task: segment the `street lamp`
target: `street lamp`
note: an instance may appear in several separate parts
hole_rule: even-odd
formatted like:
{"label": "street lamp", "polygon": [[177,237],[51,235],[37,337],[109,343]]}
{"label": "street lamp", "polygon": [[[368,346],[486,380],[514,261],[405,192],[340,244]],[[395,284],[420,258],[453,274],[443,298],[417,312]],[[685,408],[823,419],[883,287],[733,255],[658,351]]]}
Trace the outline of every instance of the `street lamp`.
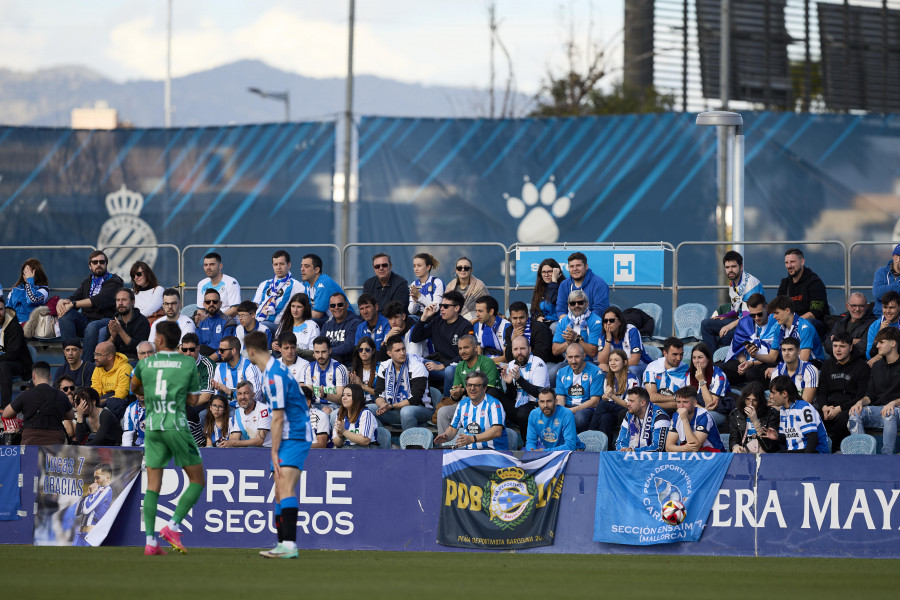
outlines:
{"label": "street lamp", "polygon": [[290,122],[290,96],[289,91],[279,92],[267,92],[255,87],[248,87],[247,91],[251,93],[256,94],[263,98],[267,98],[283,102],[285,107],[285,122]]}
{"label": "street lamp", "polygon": [[727,111],[711,111],[698,114],[695,125],[704,126],[715,126],[724,129],[729,166],[727,170],[726,196],[730,201],[732,208],[732,240],[734,249],[739,252],[743,252],[743,247],[738,243],[744,240],[743,223],[744,201],[743,189],[744,163],[744,143],[743,120],[740,114]]}

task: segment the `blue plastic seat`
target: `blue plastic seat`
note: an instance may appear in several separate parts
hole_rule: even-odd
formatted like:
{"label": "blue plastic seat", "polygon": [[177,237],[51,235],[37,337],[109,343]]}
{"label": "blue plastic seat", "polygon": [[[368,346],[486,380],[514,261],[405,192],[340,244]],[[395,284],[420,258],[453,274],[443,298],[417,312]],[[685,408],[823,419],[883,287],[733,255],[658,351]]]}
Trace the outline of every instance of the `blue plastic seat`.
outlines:
{"label": "blue plastic seat", "polygon": [[653,337],[658,337],[661,335],[663,310],[660,305],[653,303],[642,303],[634,306],[634,308],[641,310],[654,319],[654,324]]}
{"label": "blue plastic seat", "polygon": [[382,449],[391,449],[391,434],[386,428],[382,427],[377,427],[377,436],[376,440],[377,448]]}
{"label": "blue plastic seat", "polygon": [[652,360],[658,359],[662,357],[662,351],[659,347],[654,345],[648,344],[644,345],[644,349]]}
{"label": "blue plastic seat", "polygon": [[677,307],[674,313],[673,318],[675,326],[675,336],[683,340],[701,341],[701,322],[708,317],[709,312],[707,307],[698,303],[688,303]]}
{"label": "blue plastic seat", "polygon": [[877,441],[875,437],[867,434],[852,434],[841,441],[840,449],[842,454],[876,455]]}
{"label": "blue plastic seat", "polygon": [[431,431],[422,427],[412,427],[402,432],[400,436],[400,447],[405,450],[409,445],[420,446],[425,449],[429,449],[433,447],[433,435]]}
{"label": "blue plastic seat", "polygon": [[714,363],[725,361],[730,347],[728,346],[724,346],[719,348],[714,352],[713,359]]}
{"label": "blue plastic seat", "polygon": [[730,452],[730,444],[729,442],[730,438],[730,434],[727,434],[721,433],[719,434],[725,450],[725,452]]}
{"label": "blue plastic seat", "polygon": [[506,428],[509,445],[509,451],[516,451],[520,449],[521,445],[521,439],[518,433],[514,430]]}
{"label": "blue plastic seat", "polygon": [[197,310],[198,306],[197,304],[188,304],[183,307],[180,312],[183,315],[189,318],[193,318],[193,313]]}
{"label": "blue plastic seat", "polygon": [[608,450],[608,437],[604,432],[591,430],[587,430],[578,434],[578,437],[581,442],[585,444],[585,451],[590,452],[603,452]]}

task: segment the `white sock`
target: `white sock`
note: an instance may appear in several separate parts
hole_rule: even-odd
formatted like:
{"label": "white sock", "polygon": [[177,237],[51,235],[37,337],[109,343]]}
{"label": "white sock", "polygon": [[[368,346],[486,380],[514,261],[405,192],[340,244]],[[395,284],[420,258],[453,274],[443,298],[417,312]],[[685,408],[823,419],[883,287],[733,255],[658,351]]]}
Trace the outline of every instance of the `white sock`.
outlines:
{"label": "white sock", "polygon": [[175,532],[181,532],[180,525],[172,520],[170,520],[167,525],[169,529]]}
{"label": "white sock", "polygon": [[158,544],[157,539],[156,541],[155,535],[147,535],[146,538],[146,545],[153,546],[157,546]]}
{"label": "white sock", "polygon": [[283,543],[284,547],[288,549],[289,550],[293,550],[297,549],[296,542],[292,541],[285,541],[281,543]]}

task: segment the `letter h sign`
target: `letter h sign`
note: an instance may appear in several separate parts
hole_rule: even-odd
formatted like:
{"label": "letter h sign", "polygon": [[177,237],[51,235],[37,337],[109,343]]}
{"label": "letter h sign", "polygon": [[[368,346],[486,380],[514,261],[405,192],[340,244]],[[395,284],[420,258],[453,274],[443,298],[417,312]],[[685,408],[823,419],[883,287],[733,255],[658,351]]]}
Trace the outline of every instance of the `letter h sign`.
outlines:
{"label": "letter h sign", "polygon": [[625,282],[635,282],[635,254],[614,254],[614,283]]}

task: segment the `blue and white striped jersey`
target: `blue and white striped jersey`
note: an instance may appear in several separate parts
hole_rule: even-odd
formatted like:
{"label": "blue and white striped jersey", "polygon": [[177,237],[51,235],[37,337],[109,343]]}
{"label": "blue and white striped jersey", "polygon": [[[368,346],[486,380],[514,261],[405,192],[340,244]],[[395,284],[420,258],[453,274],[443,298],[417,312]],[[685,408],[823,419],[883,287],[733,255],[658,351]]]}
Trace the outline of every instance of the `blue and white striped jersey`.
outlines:
{"label": "blue and white striped jersey", "polygon": [[754,276],[743,270],[741,279],[732,283],[728,289],[731,307],[731,309],[739,318],[746,307],[746,300],[755,293],[759,293],[764,295],[764,290],[760,281]]}
{"label": "blue and white striped jersey", "polygon": [[[797,389],[802,394],[803,390],[807,388],[818,388],[818,370],[810,363],[799,359],[797,370],[791,378]],[[782,362],[777,365],[775,375],[773,376],[789,375],[786,363]]]}
{"label": "blue and white striped jersey", "polygon": [[[715,450],[724,452],[724,447],[714,420],[707,410],[703,407],[697,406],[694,410],[694,414],[690,424],[691,429],[696,433],[707,433],[707,438],[701,446],[699,452]],[[686,443],[685,424],[677,412],[673,417],[673,426],[678,435],[678,442],[680,446]]]}
{"label": "blue and white striped jersey", "polygon": [[786,337],[793,337],[799,340],[799,350],[810,349],[812,358],[822,361],[825,360],[824,350],[816,330],[809,322],[795,314],[790,328],[779,327],[772,344],[773,349],[780,349],[781,341]]}
{"label": "blue and white striped jersey", "polygon": [[[237,365],[233,368],[226,362],[217,363],[215,370],[215,380],[227,387],[231,389],[236,389],[238,383],[244,380],[248,380],[252,383],[255,394],[255,400],[258,402],[263,399],[262,380],[262,375],[257,367],[246,358],[242,357],[239,361]],[[236,405],[232,400],[232,406]]]}
{"label": "blue and white striped jersey", "polygon": [[487,394],[484,399],[476,406],[467,395],[459,402],[450,425],[459,432],[468,435],[475,435],[484,432],[499,424],[503,429],[502,435],[492,440],[466,445],[465,449],[484,449],[505,450],[509,449],[507,433],[505,427],[505,413],[501,402]]}
{"label": "blue and white striped jersey", "polygon": [[309,419],[307,402],[296,381],[286,367],[278,360],[270,358],[266,366],[264,377],[264,385],[265,393],[272,411],[284,411],[282,438],[299,441],[314,441]]}
{"label": "blue and white striped jersey", "polygon": [[828,454],[827,433],[817,411],[808,403],[802,400],[797,400],[790,407],[780,409],[780,415],[779,434],[786,436],[787,451],[797,451],[804,450],[806,446],[805,434],[816,432],[818,437],[817,453]]}
{"label": "blue and white striped jersey", "polygon": [[282,280],[272,279],[261,282],[252,300],[258,305],[256,319],[260,321],[267,321],[273,323],[280,323],[283,315],[288,306],[290,298],[295,294],[305,290],[302,283],[289,276]]}
{"label": "blue and white striped jersey", "polygon": [[[519,365],[515,362],[509,363],[508,367],[515,367],[526,381],[540,388],[549,386],[549,377],[546,364],[541,358],[531,354],[525,365]],[[515,407],[517,408],[532,401],[536,402],[536,398],[531,397],[524,389],[518,388],[517,393]]]}
{"label": "blue and white striped jersey", "polygon": [[[377,431],[378,423],[373,413],[369,410],[364,408],[360,413],[355,421],[351,422],[348,418],[344,417],[344,428],[345,432],[349,432],[364,436],[370,440],[370,444],[377,442]],[[345,438],[343,445],[348,446],[358,445],[350,440]],[[337,429],[336,425],[332,432],[332,437],[337,437]]]}

